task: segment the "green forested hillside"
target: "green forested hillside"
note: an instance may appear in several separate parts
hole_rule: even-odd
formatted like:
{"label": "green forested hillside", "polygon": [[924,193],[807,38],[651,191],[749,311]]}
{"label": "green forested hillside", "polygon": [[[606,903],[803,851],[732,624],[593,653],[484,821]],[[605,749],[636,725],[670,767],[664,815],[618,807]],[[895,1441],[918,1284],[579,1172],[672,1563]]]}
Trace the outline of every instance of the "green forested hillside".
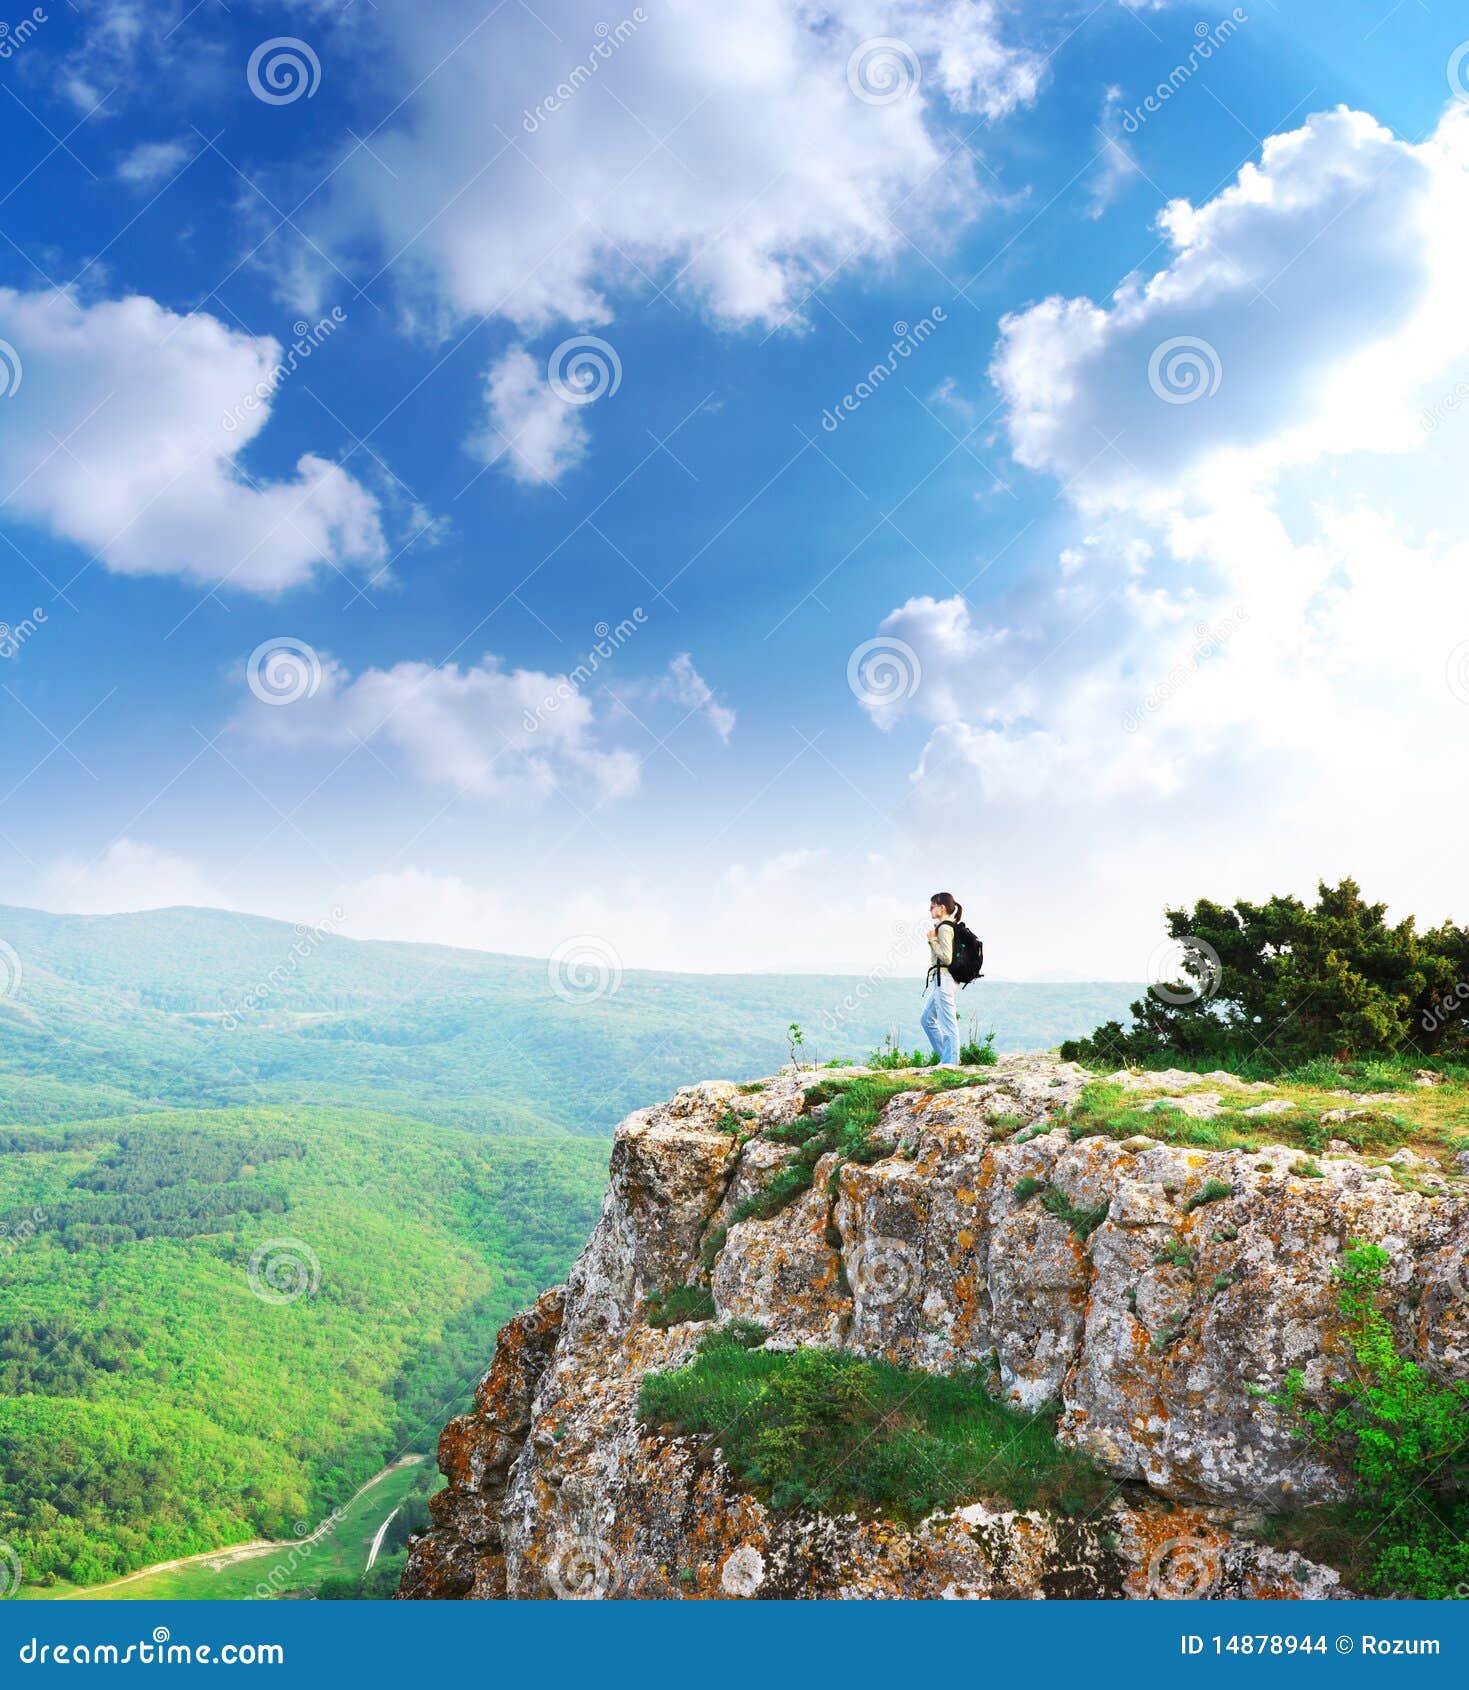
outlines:
{"label": "green forested hillside", "polygon": [[[365,943],[301,933],[288,924],[210,910],[178,909],[108,917],[63,917],[0,907],[0,936],[20,959],[20,989],[0,999],[0,1121],[56,1122],[146,1108],[278,1103],[373,1107],[484,1133],[604,1132],[629,1110],[694,1080],[766,1073],[786,1057],[785,1028],[797,1020],[818,1055],[862,1053],[892,1029],[916,1038],[919,981],[810,976],[701,976],[629,971],[614,991],[569,1002],[551,989],[546,962],[414,944]],[[1048,1047],[1122,1012],[1139,989],[1122,984],[1020,985],[985,980],[963,993],[960,1005],[1004,1050]]]}
{"label": "green forested hillside", "polygon": [[487,1362],[496,1326],[563,1273],[593,1222],[605,1168],[605,1145],[583,1140],[496,1140],[359,1111],[249,1109],[201,1112],[7,1132],[0,1158],[0,1540],[12,1545],[29,1584],[60,1577],[84,1584],[173,1557],[256,1537],[290,1538],[301,1521],[313,1527],[372,1473],[406,1449],[428,1450]]}

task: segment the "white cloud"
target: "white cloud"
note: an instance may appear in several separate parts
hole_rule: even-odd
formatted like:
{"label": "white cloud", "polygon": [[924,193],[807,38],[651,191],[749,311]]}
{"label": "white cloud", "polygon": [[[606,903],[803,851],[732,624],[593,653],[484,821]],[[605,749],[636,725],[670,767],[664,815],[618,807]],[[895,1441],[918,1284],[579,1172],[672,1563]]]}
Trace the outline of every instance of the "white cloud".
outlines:
{"label": "white cloud", "polygon": [[1106,90],[1096,132],[1101,142],[1100,163],[1092,177],[1088,192],[1088,217],[1099,218],[1117,197],[1126,183],[1140,171],[1137,162],[1122,136],[1118,113],[1123,91],[1114,85]]}
{"label": "white cloud", "polygon": [[271,594],[302,583],[324,568],[365,568],[381,564],[386,552],[376,499],[344,469],[312,453],[304,454],[287,481],[253,478],[241,459],[268,419],[280,346],[272,337],[240,334],[206,313],[180,316],[141,295],[89,304],[65,293],[22,293],[0,288],[0,334],[17,349],[25,377],[0,408],[0,481],[11,512],[85,548],[118,574],[175,574],[200,582]]}
{"label": "white cloud", "polygon": [[488,428],[470,443],[470,450],[488,463],[502,462],[514,479],[526,484],[553,484],[583,460],[587,444],[587,432],[581,409],[559,396],[547,380],[545,367],[518,344],[509,348],[486,372],[485,388]]}
{"label": "white cloud", "polygon": [[42,893],[47,906],[62,913],[105,914],[178,906],[214,907],[224,903],[198,864],[147,843],[123,837],[113,842],[99,858],[66,857],[55,862],[46,874]]}
{"label": "white cloud", "polygon": [[722,742],[728,743],[736,722],[735,712],[717,700],[712,690],[694,666],[690,654],[682,653],[675,657],[670,666],[670,682],[674,699],[680,706],[705,718]]}
{"label": "white cloud", "polygon": [[120,161],[116,172],[119,179],[132,186],[149,187],[174,176],[194,152],[185,140],[179,139],[140,143],[128,151]]}
{"label": "white cloud", "polygon": [[[445,0],[429,9],[410,0],[378,0],[371,49],[413,93],[397,122],[345,157],[313,207],[312,238],[339,255],[369,247],[391,265],[411,318],[437,327],[472,314],[497,314],[527,332],[566,320],[584,328],[609,321],[617,293],[668,288],[726,323],[778,323],[799,310],[804,292],[836,265],[885,259],[904,247],[898,224],[935,234],[938,212],[951,222],[971,217],[985,201],[969,151],[948,141],[942,123],[947,109],[998,117],[1034,94],[1041,63],[1004,40],[999,9],[987,0],[749,0],[739,5],[650,3],[615,21],[601,0],[562,0],[553,33],[526,8],[500,8],[490,24],[477,0]],[[883,36],[906,44],[894,67],[904,88],[914,66],[921,77],[904,96],[874,103],[848,85],[848,59],[865,42]],[[279,261],[300,302],[311,268],[300,252]]]}
{"label": "white cloud", "polygon": [[54,73],[58,88],[82,115],[100,118],[116,115],[141,95],[163,83],[175,105],[183,98],[206,98],[220,89],[227,55],[222,40],[213,38],[207,30],[185,28],[189,15],[183,0],[68,0],[73,15],[72,45],[55,60]]}
{"label": "white cloud", "polygon": [[480,663],[466,667],[407,661],[351,676],[331,658],[324,658],[316,691],[282,707],[252,700],[235,719],[237,728],[264,744],[297,750],[316,746],[344,748],[373,741],[398,749],[419,778],[479,797],[544,798],[570,776],[590,782],[600,796],[610,799],[627,795],[638,786],[638,762],[630,752],[603,744],[591,701],[566,677],[523,669],[507,671],[489,654]]}
{"label": "white cloud", "polygon": [[591,934],[612,947],[625,966],[680,971],[850,973],[917,978],[924,969],[927,883],[918,877],[906,902],[874,889],[871,867],[850,877],[826,850],[796,850],[732,866],[713,878],[702,863],[692,885],[677,891],[673,874],[654,880],[583,877],[570,887],[561,874],[528,862],[515,868],[513,896],[454,874],[416,866],[382,872],[337,890],[332,898],[347,913],[343,931],[353,937],[410,940],[545,957],[563,940]]}
{"label": "white cloud", "polygon": [[[513,954],[549,953],[542,913],[529,917],[523,897],[507,897],[493,888],[475,887],[459,876],[412,867],[378,873],[338,890],[333,896],[345,915],[342,932],[352,938],[410,941]],[[542,926],[542,936],[538,944],[532,928]]]}
{"label": "white cloud", "polygon": [[675,656],[664,675],[652,680],[635,680],[621,684],[614,693],[618,701],[644,700],[671,703],[686,717],[701,715],[723,743],[728,743],[736,723],[736,712],[718,700],[713,690],[696,668],[690,654],[686,652]]}
{"label": "white cloud", "polygon": [[[881,624],[916,651],[924,678],[913,698],[887,707],[929,728],[900,835],[971,854],[973,884],[1003,891],[1010,949],[1026,947],[1046,966],[1138,977],[1162,902],[1312,890],[1317,875],[1354,874],[1399,912],[1437,920],[1455,908],[1469,793],[1444,773],[1460,763],[1469,709],[1469,538],[1459,494],[1469,465],[1469,324],[1461,308],[1469,229],[1469,112],[1453,110],[1424,144],[1401,143],[1362,113],[1325,113],[1268,142],[1262,159],[1201,207],[1175,202],[1163,215],[1174,256],[1154,277],[1128,279],[1108,306],[1057,297],[1007,319],[995,364],[1017,458],[1056,477],[1082,519],[1057,559],[993,604],[911,598]],[[1169,405],[1148,388],[1148,361],[1159,342],[1189,334],[1218,352],[1223,378],[1214,396]],[[1111,967],[1091,963],[1099,940]]]}
{"label": "white cloud", "polygon": [[950,375],[945,377],[928,396],[928,404],[948,408],[965,424],[967,430],[973,430],[981,410],[960,389],[955,378]]}
{"label": "white cloud", "polygon": [[[1266,142],[1262,159],[1203,206],[1172,201],[1158,220],[1175,256],[1149,280],[1129,276],[1106,308],[1086,299],[1053,297],[1005,319],[992,373],[1007,403],[1015,455],[1024,465],[1056,474],[1076,501],[1091,508],[1168,503],[1185,482],[1197,486],[1331,450],[1399,448],[1416,440],[1411,389],[1435,374],[1469,335],[1462,313],[1453,311],[1453,271],[1466,254],[1462,188],[1469,114],[1450,114],[1435,138],[1418,147],[1399,141],[1368,115],[1339,108]],[[1161,350],[1170,342],[1202,342],[1194,369],[1212,391],[1190,403],[1163,401],[1158,385],[1180,400],[1191,368]]]}

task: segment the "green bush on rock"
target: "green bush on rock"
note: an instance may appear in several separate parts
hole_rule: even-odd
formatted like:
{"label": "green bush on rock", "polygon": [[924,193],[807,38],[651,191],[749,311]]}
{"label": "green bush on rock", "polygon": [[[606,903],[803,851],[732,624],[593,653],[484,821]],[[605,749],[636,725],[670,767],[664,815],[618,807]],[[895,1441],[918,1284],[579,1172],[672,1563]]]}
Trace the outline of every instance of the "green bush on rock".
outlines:
{"label": "green bush on rock", "polygon": [[1062,1044],[1062,1056],[1108,1066],[1178,1061],[1274,1071],[1313,1059],[1390,1054],[1405,1049],[1465,1059],[1469,1049],[1469,930],[1449,922],[1419,933],[1412,917],[1390,926],[1384,904],[1366,903],[1355,880],[1345,879],[1333,888],[1320,882],[1314,907],[1290,895],[1226,906],[1207,901],[1165,912],[1169,935],[1185,947],[1183,990],[1133,1003],[1131,1027],[1110,1020],[1086,1038]]}
{"label": "green bush on rock", "polygon": [[1349,1580],[1367,1593],[1438,1599],[1462,1595],[1469,1568],[1469,1382],[1442,1383],[1399,1352],[1390,1323],[1376,1304],[1390,1256],[1378,1246],[1355,1244],[1338,1269],[1339,1303],[1353,1366],[1335,1382],[1335,1403],[1325,1410],[1308,1407],[1304,1370],[1290,1370],[1280,1391],[1266,1395],[1306,1439],[1348,1460],[1358,1492],[1353,1502],[1277,1523],[1277,1529],[1308,1551],[1343,1564]]}
{"label": "green bush on rock", "polygon": [[714,1435],[730,1468],[778,1508],[872,1512],[909,1520],[974,1499],[999,1499],[1006,1507],[1043,1507],[1074,1515],[1101,1506],[1113,1487],[1085,1457],[1056,1445],[1051,1415],[1020,1413],[990,1398],[977,1372],[945,1377],[827,1349],[807,1348],[778,1353],[747,1346],[751,1334],[706,1334],[693,1364],[644,1377],[639,1410],[646,1423]]}
{"label": "green bush on rock", "polygon": [[661,1329],[685,1323],[714,1319],[715,1309],[712,1293],[706,1286],[695,1284],[683,1284],[664,1291],[650,1293],[646,1299],[645,1318],[649,1325]]}

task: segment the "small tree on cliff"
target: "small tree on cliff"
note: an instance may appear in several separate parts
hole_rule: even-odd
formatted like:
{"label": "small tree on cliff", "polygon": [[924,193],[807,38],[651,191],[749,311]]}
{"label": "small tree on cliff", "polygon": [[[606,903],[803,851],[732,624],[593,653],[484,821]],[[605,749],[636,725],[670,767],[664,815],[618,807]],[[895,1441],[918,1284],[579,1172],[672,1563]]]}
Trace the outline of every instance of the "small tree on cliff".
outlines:
{"label": "small tree on cliff", "polygon": [[1320,1054],[1345,1058],[1404,1051],[1457,1056],[1469,1054],[1469,930],[1448,922],[1420,934],[1412,917],[1390,926],[1384,904],[1366,903],[1355,880],[1345,879],[1334,888],[1320,882],[1314,907],[1290,895],[1226,906],[1204,900],[1189,909],[1165,910],[1169,935],[1184,947],[1184,979],[1172,987],[1165,983],[1131,1006],[1132,1027],[1113,1021],[1062,1047],[1065,1056],[1103,1062],[1255,1055],[1284,1064]]}

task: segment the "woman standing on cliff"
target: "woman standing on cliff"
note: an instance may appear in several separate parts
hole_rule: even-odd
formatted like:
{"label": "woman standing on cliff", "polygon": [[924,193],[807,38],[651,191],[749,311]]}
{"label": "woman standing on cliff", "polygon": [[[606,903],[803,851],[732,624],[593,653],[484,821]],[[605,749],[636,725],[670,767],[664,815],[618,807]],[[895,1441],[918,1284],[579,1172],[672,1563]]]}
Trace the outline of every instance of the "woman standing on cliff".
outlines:
{"label": "woman standing on cliff", "polygon": [[954,959],[955,924],[962,918],[963,908],[948,891],[932,895],[929,914],[934,923],[927,935],[931,960],[927,978],[928,989],[920,1015],[921,1024],[939,1063],[957,1064],[959,1060],[959,1038],[956,1008],[956,985],[951,971]]}

